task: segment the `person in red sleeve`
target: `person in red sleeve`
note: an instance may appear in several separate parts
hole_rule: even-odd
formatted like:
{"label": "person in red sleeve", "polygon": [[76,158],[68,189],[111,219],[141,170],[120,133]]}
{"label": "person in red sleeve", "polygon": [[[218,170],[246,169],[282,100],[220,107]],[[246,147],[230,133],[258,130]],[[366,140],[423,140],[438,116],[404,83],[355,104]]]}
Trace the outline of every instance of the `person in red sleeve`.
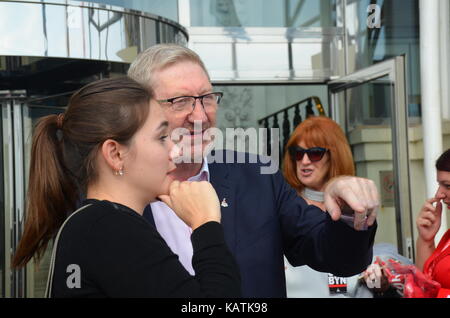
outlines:
{"label": "person in red sleeve", "polygon": [[[422,295],[432,294],[434,295],[429,297],[450,297],[450,230],[448,230],[441,239],[437,247],[435,247],[435,237],[441,225],[441,217],[446,204],[450,208],[450,148],[439,157],[436,163],[437,175],[437,180],[439,187],[434,197],[427,200],[421,209],[417,218],[416,223],[418,230],[416,267],[426,275],[414,272],[412,268],[405,264],[401,265],[404,271],[402,277],[406,279],[407,268],[415,276],[414,283],[408,286],[410,297],[428,297]],[[381,281],[381,288],[374,289],[374,293],[385,293],[391,287],[386,270],[386,264],[379,264],[379,262],[375,262],[368,267],[364,274],[364,278],[367,284],[377,281]],[[407,283],[404,280],[400,289],[400,294],[404,296]],[[435,284],[435,282],[439,283],[440,289],[437,291],[426,289]],[[420,286],[416,291],[410,290]]]}
{"label": "person in red sleeve", "polygon": [[437,297],[450,297],[450,230],[448,230],[441,239],[437,247],[435,247],[434,239],[441,225],[441,218],[444,204],[450,209],[450,148],[439,157],[436,163],[437,175],[437,180],[439,187],[434,197],[426,201],[419,214],[416,223],[418,229],[419,235],[417,242],[417,255],[416,266],[424,272],[428,277],[441,284],[441,288]]}

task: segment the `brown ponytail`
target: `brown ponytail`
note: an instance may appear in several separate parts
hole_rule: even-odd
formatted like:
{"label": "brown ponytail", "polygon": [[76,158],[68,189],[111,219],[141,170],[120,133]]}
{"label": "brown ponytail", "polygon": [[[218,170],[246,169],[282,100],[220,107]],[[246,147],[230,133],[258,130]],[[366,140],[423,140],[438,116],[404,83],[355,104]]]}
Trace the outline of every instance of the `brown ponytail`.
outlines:
{"label": "brown ponytail", "polygon": [[56,234],[68,214],[76,208],[77,202],[84,196],[88,185],[97,179],[96,156],[101,145],[106,139],[113,139],[124,144],[128,143],[138,129],[144,124],[149,112],[149,102],[153,94],[134,81],[126,77],[96,81],[87,85],[74,94],[70,99],[68,108],[64,115],[52,115],[41,118],[35,128],[32,144],[25,225],[23,234],[12,262],[12,268],[24,267],[33,257],[38,261],[44,253],[48,243]]}
{"label": "brown ponytail", "polygon": [[50,115],[40,119],[36,126],[33,138],[31,154],[28,191],[27,197],[26,220],[23,235],[12,263],[12,267],[23,267],[31,258],[34,253],[38,260],[42,255],[49,241],[65,219],[64,211],[72,211],[75,207],[76,201],[79,195],[74,182],[70,176],[66,173],[61,161],[61,146],[58,140],[58,115]]}

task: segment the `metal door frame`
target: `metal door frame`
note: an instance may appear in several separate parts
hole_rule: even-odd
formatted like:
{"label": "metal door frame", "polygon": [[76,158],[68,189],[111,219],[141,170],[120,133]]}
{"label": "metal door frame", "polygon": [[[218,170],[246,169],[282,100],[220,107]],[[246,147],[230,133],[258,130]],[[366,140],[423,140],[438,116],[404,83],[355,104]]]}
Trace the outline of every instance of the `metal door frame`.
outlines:
{"label": "metal door frame", "polygon": [[415,257],[413,234],[413,223],[411,203],[411,190],[409,168],[409,156],[408,119],[406,75],[406,57],[402,55],[376,64],[335,80],[328,82],[331,117],[337,121],[340,121],[338,108],[339,106],[338,93],[345,91],[347,89],[364,84],[382,77],[388,77],[393,86],[393,104],[391,108],[393,157],[395,188],[395,206],[396,218],[398,251],[403,255],[411,259]]}
{"label": "metal door frame", "polygon": [[15,270],[11,270],[10,265],[11,258],[16,249],[23,230],[25,202],[24,167],[23,134],[22,107],[27,94],[24,90],[18,91],[0,91],[0,102],[2,114],[2,120],[3,138],[2,142],[3,150],[4,198],[4,229],[5,255],[4,264],[5,268],[4,279],[4,288],[3,292],[5,297],[25,297],[26,287],[26,269]]}

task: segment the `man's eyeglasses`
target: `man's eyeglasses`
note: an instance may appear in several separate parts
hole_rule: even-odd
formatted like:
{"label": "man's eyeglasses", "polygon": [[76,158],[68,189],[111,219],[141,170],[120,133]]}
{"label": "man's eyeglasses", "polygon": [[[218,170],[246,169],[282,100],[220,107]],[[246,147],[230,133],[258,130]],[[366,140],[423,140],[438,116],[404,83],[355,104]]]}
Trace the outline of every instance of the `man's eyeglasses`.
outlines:
{"label": "man's eyeglasses", "polygon": [[199,96],[181,96],[167,99],[163,100],[158,100],[159,103],[169,103],[172,110],[178,113],[185,113],[189,114],[194,110],[197,99],[199,99],[205,111],[212,111],[216,110],[219,103],[223,95],[223,92],[214,92],[203,95]]}
{"label": "man's eyeglasses", "polygon": [[291,158],[295,161],[301,161],[303,158],[305,154],[307,154],[310,161],[312,162],[316,162],[320,161],[323,157],[329,150],[325,148],[319,147],[315,147],[307,149],[297,146],[292,146],[290,147],[289,148],[289,152],[291,156]]}

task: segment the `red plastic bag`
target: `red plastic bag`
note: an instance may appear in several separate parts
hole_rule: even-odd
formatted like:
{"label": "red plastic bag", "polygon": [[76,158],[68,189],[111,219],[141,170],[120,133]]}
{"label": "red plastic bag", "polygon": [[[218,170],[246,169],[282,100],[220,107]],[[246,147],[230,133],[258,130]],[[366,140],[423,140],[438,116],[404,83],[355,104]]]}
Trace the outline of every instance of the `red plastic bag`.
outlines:
{"label": "red plastic bag", "polygon": [[447,289],[441,288],[438,293],[437,298],[450,298],[450,289]]}
{"label": "red plastic bag", "polygon": [[437,295],[441,286],[439,283],[431,279],[425,275],[414,265],[404,265],[392,259],[388,259],[387,262],[383,262],[378,257],[376,262],[382,266],[391,286],[397,289],[397,292],[404,298],[435,298]]}

